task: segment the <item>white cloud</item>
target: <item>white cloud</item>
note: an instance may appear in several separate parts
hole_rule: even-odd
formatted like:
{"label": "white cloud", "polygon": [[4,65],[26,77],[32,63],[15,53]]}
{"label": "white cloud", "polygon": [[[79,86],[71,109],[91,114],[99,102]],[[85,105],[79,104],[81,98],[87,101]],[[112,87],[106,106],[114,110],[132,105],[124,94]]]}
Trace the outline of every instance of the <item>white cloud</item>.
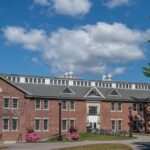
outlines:
{"label": "white cloud", "polygon": [[31,29],[29,33],[27,30],[26,30],[20,27],[11,27],[9,26],[4,29],[3,28],[5,38],[11,43],[14,43],[21,44],[24,48],[29,49],[33,51],[35,51],[39,50],[45,46],[47,37],[44,30]]}
{"label": "white cloud", "polygon": [[131,1],[132,0],[108,0],[104,5],[108,7],[109,8],[113,8],[125,5],[129,5]]}
{"label": "white cloud", "polygon": [[58,14],[60,14],[74,17],[79,16],[83,16],[88,13],[91,7],[91,3],[90,0],[50,0],[52,1],[48,0],[34,0],[33,3],[42,6],[49,6],[49,10],[54,11]]}
{"label": "white cloud", "polygon": [[114,75],[118,75],[122,74],[126,71],[126,67],[119,67],[115,68],[113,72],[111,73],[114,77]]}
{"label": "white cloud", "polygon": [[88,0],[52,0],[53,2],[53,7],[58,14],[68,15],[73,16],[82,16],[89,12],[91,5],[90,1]]}
{"label": "white cloud", "polygon": [[49,6],[50,4],[49,0],[33,0],[33,3],[38,5],[45,6]]}
{"label": "white cloud", "polygon": [[[4,35],[8,42],[14,44],[21,44],[25,48],[32,51],[37,51],[41,52],[42,57],[51,65],[52,71],[54,73],[62,73],[66,71],[71,70],[77,73],[82,74],[88,73],[95,74],[101,74],[109,72],[110,67],[112,70],[112,65],[110,64],[115,64],[115,66],[122,64],[127,63],[141,59],[144,57],[144,51],[141,45],[144,42],[150,37],[150,30],[144,31],[135,30],[129,28],[123,24],[119,23],[109,24],[103,22],[99,22],[94,25],[89,25],[78,27],[80,28],[70,29],[62,28],[54,32],[49,35],[44,30],[32,29],[28,31],[22,28],[18,27],[7,27],[3,29]],[[113,67],[114,71],[114,74],[119,74],[124,72],[126,68],[121,68]]]}

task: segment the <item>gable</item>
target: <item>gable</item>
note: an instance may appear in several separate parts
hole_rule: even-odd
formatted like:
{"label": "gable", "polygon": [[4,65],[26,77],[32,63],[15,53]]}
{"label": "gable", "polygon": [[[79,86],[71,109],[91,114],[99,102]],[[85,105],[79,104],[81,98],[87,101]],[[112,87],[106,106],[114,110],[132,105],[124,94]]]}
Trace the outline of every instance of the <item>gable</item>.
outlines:
{"label": "gable", "polygon": [[72,91],[73,90],[68,87],[65,87],[61,92],[61,94],[76,94]]}
{"label": "gable", "polygon": [[104,98],[103,94],[95,87],[94,87],[88,91],[84,97],[103,97]]}
{"label": "gable", "polygon": [[113,90],[107,95],[110,96],[121,96],[119,92],[118,91],[114,89],[115,90]]}

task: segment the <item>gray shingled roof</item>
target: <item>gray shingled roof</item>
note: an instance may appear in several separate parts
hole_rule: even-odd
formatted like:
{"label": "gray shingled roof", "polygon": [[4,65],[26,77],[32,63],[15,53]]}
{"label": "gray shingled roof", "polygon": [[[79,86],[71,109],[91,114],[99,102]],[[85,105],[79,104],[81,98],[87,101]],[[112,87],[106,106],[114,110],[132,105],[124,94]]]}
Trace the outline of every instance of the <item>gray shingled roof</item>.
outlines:
{"label": "gray shingled roof", "polygon": [[141,99],[150,98],[150,91],[125,89],[114,89],[120,94],[117,96],[111,96],[110,93],[113,89],[111,88],[97,88],[104,96],[106,98],[100,97],[85,97],[86,94],[90,91],[92,87],[74,86],[69,86],[69,88],[75,93],[73,94],[63,94],[62,91],[68,86],[59,85],[55,85],[37,84],[21,83],[17,83],[13,82],[13,86],[14,85],[23,91],[27,92],[27,96],[31,97],[56,98],[66,98],[66,97],[71,99],[72,98],[80,100],[101,100],[105,101],[109,100],[114,101],[118,100],[121,101],[129,101],[133,100],[132,96],[133,97]]}

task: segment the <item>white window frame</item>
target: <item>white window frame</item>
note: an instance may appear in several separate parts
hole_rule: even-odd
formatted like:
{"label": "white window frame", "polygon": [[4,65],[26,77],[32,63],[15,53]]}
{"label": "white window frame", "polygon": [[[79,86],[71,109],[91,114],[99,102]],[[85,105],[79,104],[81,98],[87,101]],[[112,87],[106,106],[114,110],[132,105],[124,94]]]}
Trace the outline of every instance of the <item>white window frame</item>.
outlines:
{"label": "white window frame", "polygon": [[[70,100],[69,103],[69,110],[71,111],[75,111],[75,104],[75,100]],[[74,103],[74,109],[71,109],[71,101],[73,101]]]}
{"label": "white window frame", "polygon": [[[34,118],[34,128],[35,132],[41,132],[41,118]],[[36,130],[36,120],[39,120],[39,130]]]}
{"label": "white window frame", "polygon": [[[116,112],[116,103],[114,103],[116,102],[111,102],[111,112]],[[112,103],[114,104],[114,111],[112,108]]]}
{"label": "white window frame", "polygon": [[[49,110],[49,100],[45,99],[44,101],[43,99],[43,110]],[[44,108],[45,101],[48,101],[48,108]]]}
{"label": "white window frame", "polygon": [[[9,128],[10,130],[9,125],[10,122],[9,117],[3,117],[2,120],[2,131],[5,132],[9,132]],[[4,119],[8,119],[8,129],[6,131],[4,128]]]}
{"label": "white window frame", "polygon": [[[118,119],[117,122],[117,130],[120,131],[124,130],[123,129],[123,120],[122,119]],[[121,130],[119,128],[119,123],[118,122],[121,121]]]}
{"label": "white window frame", "polygon": [[[41,100],[37,99],[36,99],[35,102],[35,110],[41,110]],[[40,108],[36,108],[36,106],[37,100],[40,101]]]}
{"label": "white window frame", "polygon": [[[18,109],[18,104],[19,106],[18,102],[19,104],[19,98],[17,97],[12,97],[12,109]],[[17,108],[14,108],[13,105],[13,100],[16,99],[17,101]]]}
{"label": "white window frame", "polygon": [[[116,131],[117,120],[115,119],[111,119],[111,129],[112,131]],[[116,129],[112,129],[112,121],[115,121],[115,126],[114,124],[115,128]]]}
{"label": "white window frame", "polygon": [[[3,97],[3,109],[10,109],[10,97]],[[4,105],[4,101],[5,99],[9,99],[8,103],[8,107],[5,107]]]}
{"label": "white window frame", "polygon": [[[117,112],[122,112],[123,111],[122,108],[122,103],[121,102],[118,102],[117,105]],[[121,110],[118,109],[119,107],[119,103],[121,104]]]}
{"label": "white window frame", "polygon": [[[62,100],[61,106],[62,108],[61,107],[62,111],[67,111],[67,100]],[[66,102],[66,109],[63,109],[63,102]]]}
{"label": "white window frame", "polygon": [[76,127],[76,123],[75,121],[76,119],[74,118],[70,118],[69,121],[69,126],[71,129],[71,121],[74,121],[74,129]]}
{"label": "white window frame", "polygon": [[[63,118],[61,119],[62,123],[62,128],[61,126],[62,131],[67,131],[68,127],[68,119],[67,118]],[[64,119],[66,122],[66,128],[67,129],[63,130],[63,123]]]}
{"label": "white window frame", "polygon": [[[49,131],[49,118],[44,117],[43,120],[43,130],[44,132],[48,132]],[[44,129],[44,120],[47,120],[48,121],[47,124],[47,130]]]}
{"label": "white window frame", "polygon": [[[11,128],[12,132],[18,132],[19,122],[19,121],[18,117],[12,117],[11,122]],[[17,129],[15,131],[13,128],[13,119],[16,119],[17,121]]]}

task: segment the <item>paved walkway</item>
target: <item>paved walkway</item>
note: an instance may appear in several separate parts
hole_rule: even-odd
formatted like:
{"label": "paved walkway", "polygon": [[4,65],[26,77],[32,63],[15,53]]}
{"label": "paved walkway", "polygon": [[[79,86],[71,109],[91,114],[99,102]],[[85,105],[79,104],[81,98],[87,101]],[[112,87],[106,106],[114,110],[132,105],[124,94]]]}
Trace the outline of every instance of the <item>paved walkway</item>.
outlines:
{"label": "paved walkway", "polygon": [[84,145],[95,144],[113,143],[118,144],[126,144],[130,146],[135,150],[150,150],[150,136],[138,136],[138,138],[136,139],[131,140],[117,141],[89,141],[73,142],[64,142],[48,143],[25,143],[11,144],[7,145],[9,150],[51,150],[60,148],[69,147]]}

